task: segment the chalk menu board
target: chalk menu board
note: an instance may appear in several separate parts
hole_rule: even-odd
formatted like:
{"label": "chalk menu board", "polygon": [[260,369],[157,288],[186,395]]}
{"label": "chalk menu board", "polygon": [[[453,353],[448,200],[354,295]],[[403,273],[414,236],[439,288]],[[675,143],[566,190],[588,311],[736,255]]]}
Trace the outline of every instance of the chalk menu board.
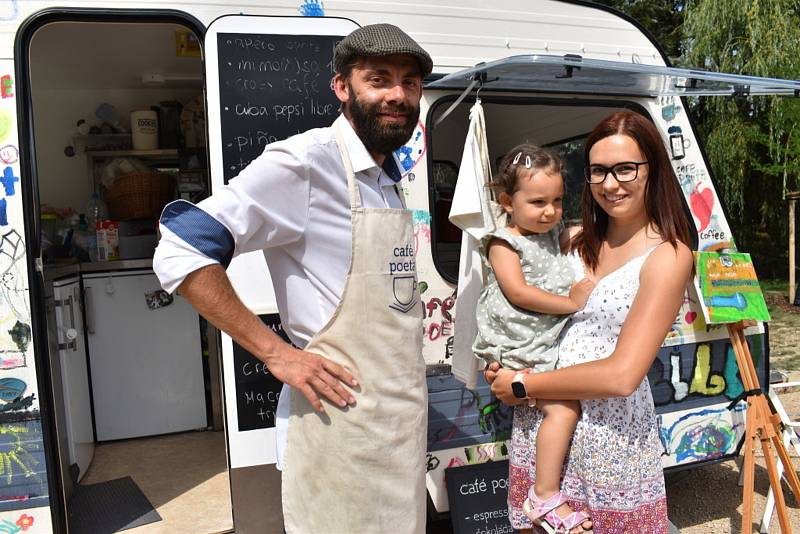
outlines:
{"label": "chalk menu board", "polygon": [[518,532],[509,523],[507,499],[508,491],[508,460],[502,460],[445,469],[445,475],[453,534],[501,534]]}
{"label": "chalk menu board", "polygon": [[301,35],[221,33],[217,34],[222,150],[224,184],[234,177],[262,152],[267,144],[314,128],[330,126],[338,115],[339,103],[331,87],[331,80],[334,74],[333,61],[333,49],[343,37],[326,35]]}
{"label": "chalk menu board", "polygon": [[[254,430],[264,428],[271,428],[275,426],[275,416],[279,395],[283,384],[270,373],[265,364],[234,342],[233,346],[235,383],[238,424],[239,431]],[[278,314],[259,315],[261,320],[285,341],[290,342],[288,337],[282,329]]]}

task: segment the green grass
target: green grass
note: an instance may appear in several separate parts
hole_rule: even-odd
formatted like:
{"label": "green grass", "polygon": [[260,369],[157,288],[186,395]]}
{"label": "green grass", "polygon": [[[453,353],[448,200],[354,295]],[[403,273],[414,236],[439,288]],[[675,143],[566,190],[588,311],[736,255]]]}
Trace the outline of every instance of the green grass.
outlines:
{"label": "green grass", "polygon": [[769,279],[765,280],[759,280],[762,291],[767,292],[780,292],[788,295],[788,281],[781,279]]}
{"label": "green grass", "polygon": [[770,359],[770,364],[772,368],[783,371],[789,371],[800,370],[800,313],[793,313],[798,308],[787,308],[788,299],[785,281],[783,285],[778,284],[772,285],[777,289],[771,290],[764,290],[771,318],[769,325]]}

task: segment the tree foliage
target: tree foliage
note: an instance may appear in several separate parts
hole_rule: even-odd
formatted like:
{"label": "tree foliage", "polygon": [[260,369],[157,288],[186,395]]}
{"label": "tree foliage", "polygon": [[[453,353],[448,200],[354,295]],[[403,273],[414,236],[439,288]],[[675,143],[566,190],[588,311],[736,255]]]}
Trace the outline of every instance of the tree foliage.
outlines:
{"label": "tree foliage", "polygon": [[[746,96],[737,98],[707,97],[691,99],[689,109],[709,158],[716,185],[740,249],[753,253],[760,274],[773,277],[785,274],[787,229],[785,192],[800,189],[800,98]],[[675,65],[746,75],[796,79],[800,78],[800,0],[599,0],[603,4],[617,8],[637,20],[651,32]]]}
{"label": "tree foliage", "polygon": [[[729,221],[738,238],[740,248],[754,253],[763,274],[774,276],[785,270],[785,246],[787,231],[785,193],[798,188],[800,172],[800,99],[770,96],[739,98],[712,97],[696,99],[691,108],[705,143],[718,188],[727,209]],[[798,0],[687,0],[685,7],[683,65],[711,70],[767,77],[800,79],[800,13]]]}
{"label": "tree foliage", "polygon": [[644,26],[654,37],[667,54],[672,62],[679,59],[682,53],[683,39],[681,28],[683,17],[684,0],[595,0],[595,2],[614,8],[626,14]]}

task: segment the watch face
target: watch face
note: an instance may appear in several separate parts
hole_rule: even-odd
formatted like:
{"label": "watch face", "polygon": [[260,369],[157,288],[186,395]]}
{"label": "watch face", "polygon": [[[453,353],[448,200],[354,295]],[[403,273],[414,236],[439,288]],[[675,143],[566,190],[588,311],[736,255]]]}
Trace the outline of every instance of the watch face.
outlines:
{"label": "watch face", "polygon": [[527,393],[524,385],[522,382],[518,382],[514,381],[516,382],[512,382],[512,391],[515,397],[522,399],[527,397]]}

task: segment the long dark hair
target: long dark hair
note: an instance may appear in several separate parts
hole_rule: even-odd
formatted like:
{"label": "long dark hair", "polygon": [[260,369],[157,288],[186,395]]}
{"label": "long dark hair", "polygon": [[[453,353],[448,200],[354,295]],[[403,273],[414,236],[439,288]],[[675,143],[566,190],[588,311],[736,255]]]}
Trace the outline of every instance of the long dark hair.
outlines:
{"label": "long dark hair", "polygon": [[[678,240],[687,245],[691,244],[691,231],[684,207],[682,194],[660,135],[653,123],[638,113],[625,111],[614,113],[603,120],[596,126],[587,139],[585,145],[585,159],[588,166],[590,149],[600,140],[615,135],[626,135],[636,142],[648,164],[648,174],[644,195],[646,212],[650,220],[657,228],[663,240],[669,242],[676,248]],[[585,265],[592,270],[596,269],[599,259],[600,248],[608,230],[609,216],[594,200],[589,185],[583,188],[582,199],[582,231],[573,239],[572,249],[577,250]]]}

